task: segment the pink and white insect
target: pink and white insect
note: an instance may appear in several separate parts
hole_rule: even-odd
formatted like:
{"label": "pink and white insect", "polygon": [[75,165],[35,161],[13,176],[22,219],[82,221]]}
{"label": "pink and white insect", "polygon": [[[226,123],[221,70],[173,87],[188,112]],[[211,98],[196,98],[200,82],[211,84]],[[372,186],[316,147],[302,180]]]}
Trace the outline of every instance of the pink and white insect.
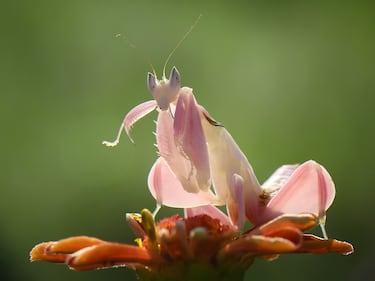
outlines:
{"label": "pink and white insect", "polygon": [[300,165],[285,165],[278,169],[264,184],[260,185],[249,162],[227,130],[218,122],[214,120],[202,106],[197,103],[191,88],[181,86],[180,74],[174,66],[168,80],[165,76],[159,81],[155,74],[148,73],[147,80],[148,88],[154,98],[135,107],[125,116],[116,139],[112,142],[102,142],[108,146],[113,146],[118,144],[122,130],[125,130],[129,137],[132,126],[141,118],[155,109],[159,112],[156,124],[156,138],[160,157],[156,161],[149,174],[148,185],[151,192],[157,202],[158,206],[164,205],[173,207],[186,208],[208,205],[226,205],[228,213],[234,224],[241,228],[247,219],[254,224],[258,225],[284,213],[292,214],[307,213],[312,213],[318,216],[325,236],[324,224],[326,211],[333,201],[335,194],[334,185],[327,171],[320,165],[313,161],[308,161]]}

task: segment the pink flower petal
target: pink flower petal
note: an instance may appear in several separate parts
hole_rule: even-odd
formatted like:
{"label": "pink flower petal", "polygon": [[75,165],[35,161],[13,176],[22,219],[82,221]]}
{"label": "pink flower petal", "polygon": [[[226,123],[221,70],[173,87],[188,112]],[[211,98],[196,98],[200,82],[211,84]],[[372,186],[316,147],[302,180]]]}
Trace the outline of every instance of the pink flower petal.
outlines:
{"label": "pink flower petal", "polygon": [[261,218],[258,223],[266,221],[284,213],[296,214],[303,213],[311,213],[317,216],[324,216],[326,211],[332,203],[335,196],[335,188],[332,180],[326,169],[314,161],[310,160],[299,166],[292,174],[285,184],[268,203]]}
{"label": "pink flower petal", "polygon": [[215,195],[210,191],[205,192],[203,191],[199,191],[196,193],[191,193],[186,191],[181,184],[181,183],[175,176],[170,169],[166,162],[163,158],[158,158],[151,170],[149,174],[148,181],[149,189],[152,195],[157,201],[160,204],[172,207],[181,208],[187,208],[199,206],[203,205],[214,204],[216,200]]}
{"label": "pink flower petal", "polygon": [[138,238],[144,239],[146,235],[146,233],[142,225],[142,221],[141,214],[133,213],[126,213],[126,215],[125,217],[128,224]]}

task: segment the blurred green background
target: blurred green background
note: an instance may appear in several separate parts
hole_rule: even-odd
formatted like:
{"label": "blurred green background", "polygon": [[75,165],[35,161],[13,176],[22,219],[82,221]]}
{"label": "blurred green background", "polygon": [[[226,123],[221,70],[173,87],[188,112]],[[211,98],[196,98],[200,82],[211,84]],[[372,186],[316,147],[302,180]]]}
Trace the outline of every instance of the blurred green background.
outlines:
{"label": "blurred green background", "polygon": [[[374,8],[370,1],[227,1],[18,1],[2,0],[0,11],[0,67],[1,121],[0,280],[137,280],[132,271],[124,268],[87,272],[71,272],[66,267],[43,263],[29,263],[28,254],[34,243],[85,234],[113,241],[132,242],[133,236],[124,219],[125,212],[136,212],[146,207],[153,210],[154,202],[147,190],[146,177],[156,157],[153,134],[155,113],[142,120],[133,131],[135,146],[124,136],[118,148],[108,149],[100,141],[114,138],[124,115],[131,107],[151,98],[146,88],[146,73],[151,70],[148,62],[152,62],[159,74],[168,54],[199,15],[203,14],[201,21],[174,55],[167,70],[176,64],[182,76],[183,85],[193,87],[198,101],[226,126],[250,160],[260,180],[264,181],[279,165],[314,159],[326,166],[336,183],[337,193],[335,203],[328,212],[327,229],[331,237],[352,242],[356,251],[351,256],[329,255],[285,255],[273,262],[257,261],[245,276],[247,280],[366,280],[365,273],[375,275],[373,264],[375,247],[371,240],[375,237],[374,210],[374,161],[375,25]],[[177,212],[164,207],[159,217]],[[136,50],[129,47],[129,40],[136,45]]]}

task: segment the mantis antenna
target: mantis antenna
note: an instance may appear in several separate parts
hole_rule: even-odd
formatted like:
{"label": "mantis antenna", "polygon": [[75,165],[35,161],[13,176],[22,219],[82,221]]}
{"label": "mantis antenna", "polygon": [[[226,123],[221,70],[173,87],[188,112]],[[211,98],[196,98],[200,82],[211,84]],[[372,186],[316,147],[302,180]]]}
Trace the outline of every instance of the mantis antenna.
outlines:
{"label": "mantis antenna", "polygon": [[125,39],[126,43],[130,49],[131,48],[134,49],[138,55],[139,56],[141,57],[143,61],[150,65],[151,68],[153,73],[155,76],[156,78],[156,71],[153,65],[150,61],[150,60],[145,54],[142,50],[136,48],[138,47],[127,37],[129,36],[123,35],[119,33],[114,36],[117,38],[121,36]]}
{"label": "mantis antenna", "polygon": [[[165,71],[168,63],[171,58],[175,52],[179,47],[182,43],[192,31],[196,26],[199,22],[202,16],[202,14],[200,14],[193,24],[194,25],[191,25],[189,29],[180,40],[169,54],[167,58],[163,67],[163,79],[166,79]],[[155,72],[153,68],[154,74]]]}

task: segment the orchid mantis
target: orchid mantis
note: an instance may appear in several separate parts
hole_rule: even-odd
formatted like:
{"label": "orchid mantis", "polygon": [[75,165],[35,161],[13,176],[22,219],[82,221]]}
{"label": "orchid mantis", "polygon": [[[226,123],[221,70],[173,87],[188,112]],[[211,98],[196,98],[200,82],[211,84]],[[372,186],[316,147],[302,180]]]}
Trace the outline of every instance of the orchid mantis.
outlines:
{"label": "orchid mantis", "polygon": [[160,156],[152,167],[148,179],[148,186],[159,207],[163,205],[181,208],[189,208],[207,205],[226,205],[228,213],[234,225],[241,229],[247,219],[257,226],[282,214],[311,213],[318,217],[325,236],[324,224],[326,211],[331,204],[335,194],[334,185],[327,171],[320,165],[313,161],[308,161],[301,165],[285,165],[278,169],[264,184],[260,185],[250,164],[246,157],[227,130],[218,122],[214,120],[204,108],[196,102],[192,89],[188,87],[181,87],[180,75],[177,69],[173,67],[168,80],[164,73],[161,80],[157,79],[156,74],[147,73],[147,86],[154,99],[143,103],[133,108],[125,117],[121,125],[116,139],[112,142],[104,141],[106,146],[114,146],[118,144],[122,130],[126,132],[130,139],[130,130],[137,121],[155,109],[159,112],[156,124],[156,139]]}
{"label": "orchid mantis", "polygon": [[[149,186],[152,193],[160,205],[167,205],[175,207],[193,207],[198,205],[211,204],[223,205],[227,203],[238,205],[232,198],[237,198],[244,188],[246,194],[252,194],[249,198],[255,198],[262,193],[259,184],[249,163],[237,145],[224,127],[210,117],[207,111],[201,106],[197,104],[191,88],[185,87],[181,88],[179,71],[174,67],[168,80],[164,74],[162,80],[157,80],[156,75],[149,73],[147,77],[147,85],[155,100],[145,102],[132,109],[125,117],[115,141],[111,142],[102,142],[108,146],[114,146],[118,144],[122,130],[130,136],[130,130],[134,123],[157,107],[159,112],[156,132],[157,144],[161,158],[156,161],[149,175]],[[238,173],[238,181],[244,181],[243,187],[239,187],[234,181]],[[242,210],[245,210],[245,201],[238,206]],[[211,190],[212,182],[215,193]],[[243,211],[238,212],[242,217]],[[225,150],[227,154],[223,154]]]}

